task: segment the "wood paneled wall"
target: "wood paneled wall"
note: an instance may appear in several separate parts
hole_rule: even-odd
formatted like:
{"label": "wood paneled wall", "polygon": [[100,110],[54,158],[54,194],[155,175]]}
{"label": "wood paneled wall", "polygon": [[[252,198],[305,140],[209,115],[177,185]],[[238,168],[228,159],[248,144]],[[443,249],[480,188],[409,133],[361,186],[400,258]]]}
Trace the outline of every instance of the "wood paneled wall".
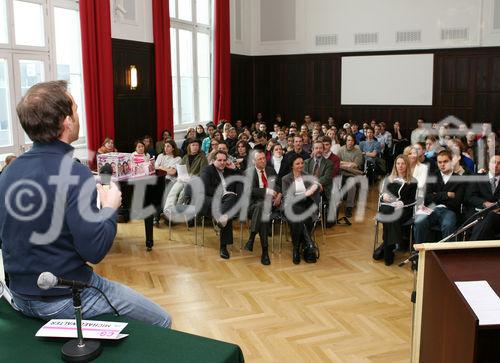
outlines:
{"label": "wood paneled wall", "polygon": [[[112,39],[113,66],[114,80],[114,102],[115,124],[115,143],[118,150],[125,152],[132,152],[135,140],[147,134],[156,137],[156,116],[154,50],[153,44],[126,40]],[[132,91],[127,87],[126,76],[126,70],[131,65],[136,65],[138,72],[138,88]]]}
{"label": "wood paneled wall", "polygon": [[[491,48],[469,48],[442,50],[428,50],[401,52],[344,53],[272,56],[260,56],[252,57],[232,54],[232,109],[233,119],[254,120],[256,112],[263,112],[266,120],[271,120],[275,112],[280,112],[287,121],[292,120],[302,121],[304,114],[310,114],[314,120],[326,121],[329,116],[333,116],[339,124],[350,119],[360,122],[374,118],[392,124],[396,120],[400,121],[404,129],[409,130],[413,129],[417,118],[422,116],[429,122],[438,121],[449,115],[453,115],[468,123],[488,121],[493,123],[496,128],[500,128],[500,46]],[[340,105],[341,79],[341,56],[357,55],[418,54],[421,53],[434,53],[434,73],[433,106],[400,106],[388,105],[344,106]]]}

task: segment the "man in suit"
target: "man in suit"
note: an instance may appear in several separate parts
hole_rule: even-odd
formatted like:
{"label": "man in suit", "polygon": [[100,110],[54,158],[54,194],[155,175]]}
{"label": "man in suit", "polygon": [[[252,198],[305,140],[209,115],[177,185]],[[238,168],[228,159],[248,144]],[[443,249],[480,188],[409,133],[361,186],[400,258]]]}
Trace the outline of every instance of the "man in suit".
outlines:
{"label": "man in suit", "polygon": [[[489,173],[479,177],[483,179],[477,182],[471,187],[466,199],[470,207],[475,209],[469,212],[473,213],[478,209],[488,208],[494,205],[500,198],[500,155],[493,155],[489,162]],[[490,240],[497,239],[496,237],[500,232],[500,216],[498,209],[488,213],[474,228],[471,236],[471,240]]]}
{"label": "man in suit", "polygon": [[427,185],[425,200],[425,206],[429,207],[433,210],[429,215],[425,214],[420,214],[416,216],[415,223],[415,242],[420,243],[427,242],[427,233],[432,225],[439,225],[443,238],[453,233],[457,226],[457,217],[459,214],[464,192],[463,184],[460,180],[461,177],[457,174],[453,173],[452,156],[450,150],[444,150],[438,153],[437,160],[439,172],[434,174],[434,182]]}
{"label": "man in suit", "polygon": [[317,140],[313,144],[313,148],[311,158],[305,160],[304,170],[308,174],[312,175],[317,178],[320,185],[320,193],[329,200],[332,188],[333,163],[328,159],[323,156],[324,148],[322,141]]}
{"label": "man in suit", "polygon": [[266,167],[266,156],[264,151],[257,150],[253,153],[255,169],[251,171],[252,181],[249,209],[249,214],[251,217],[250,236],[248,241],[245,246],[245,250],[253,251],[254,240],[257,233],[259,234],[262,248],[261,264],[265,265],[269,265],[270,261],[268,253],[268,235],[270,227],[269,215],[271,214],[273,207],[279,207],[281,200],[281,190],[275,170],[271,167]]}
{"label": "man in suit", "polygon": [[302,137],[297,135],[298,136],[294,136],[293,149],[293,150],[286,153],[283,159],[283,165],[284,169],[283,171],[283,175],[287,175],[291,170],[291,161],[296,155],[300,155],[303,159],[304,160],[306,160],[310,158],[310,156],[307,152],[303,150],[303,141]]}
{"label": "man in suit", "polygon": [[[220,257],[228,260],[230,256],[226,246],[233,243],[233,239],[232,218],[226,213],[237,203],[237,183],[228,184],[227,179],[237,173],[233,170],[227,168],[228,154],[223,151],[216,151],[214,162],[210,165],[206,166],[201,172],[200,177],[205,188],[205,197],[202,211],[203,215],[212,215],[220,229]],[[212,211],[212,203],[215,199],[219,199],[221,204],[219,210]]]}

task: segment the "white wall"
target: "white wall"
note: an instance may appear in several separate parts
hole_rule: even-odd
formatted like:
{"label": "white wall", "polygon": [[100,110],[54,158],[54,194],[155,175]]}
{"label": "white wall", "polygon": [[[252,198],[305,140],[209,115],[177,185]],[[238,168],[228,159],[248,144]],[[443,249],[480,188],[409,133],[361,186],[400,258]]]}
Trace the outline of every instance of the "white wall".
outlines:
{"label": "white wall", "polygon": [[[129,40],[153,43],[152,6],[152,0],[110,0],[111,20],[111,26],[112,38]],[[135,14],[134,20],[127,20],[117,8],[118,7],[123,7],[126,9],[130,6],[135,6],[134,10]]]}
{"label": "white wall", "polygon": [[[260,16],[261,12],[261,2],[270,0],[241,0],[242,37],[241,41],[235,40],[235,4],[236,0],[231,0],[231,51],[236,54],[257,55],[320,53],[391,50],[423,49],[492,46],[500,46],[500,29],[493,29],[494,14],[500,6],[499,0],[344,0],[281,0],[282,4],[295,6],[295,40],[287,41],[262,41]],[[442,28],[467,28],[467,39],[449,40],[441,40],[441,32]],[[414,42],[396,43],[396,31],[421,31],[421,41]],[[378,33],[378,42],[374,44],[354,44],[354,33]],[[337,44],[318,46],[314,43],[317,35],[337,35]],[[275,23],[268,26],[275,28],[289,23],[290,19],[283,19],[278,11],[275,16]],[[283,14],[292,13],[284,10]]]}

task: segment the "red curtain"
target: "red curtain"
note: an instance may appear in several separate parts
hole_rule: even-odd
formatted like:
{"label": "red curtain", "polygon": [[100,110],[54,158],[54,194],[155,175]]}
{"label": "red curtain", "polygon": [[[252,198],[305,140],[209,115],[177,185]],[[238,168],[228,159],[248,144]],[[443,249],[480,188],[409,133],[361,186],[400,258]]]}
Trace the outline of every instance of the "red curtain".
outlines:
{"label": "red curtain", "polygon": [[230,77],[231,73],[230,44],[230,15],[229,0],[215,0],[214,46],[214,88],[213,86],[214,97],[213,121],[217,124],[222,119],[231,120],[231,101],[230,97],[231,87],[231,81]]}
{"label": "red curtain", "polygon": [[113,74],[110,9],[110,2],[99,0],[79,0],[82,46],[83,74],[87,131],[87,139],[89,154],[89,167],[95,168],[95,153],[106,137],[114,138],[114,109]]}
{"label": "red curtain", "polygon": [[157,128],[157,134],[159,140],[161,138],[163,130],[167,129],[173,134],[173,111],[172,88],[171,63],[170,25],[169,4],[169,0],[152,0],[153,20],[153,29],[155,53],[156,89]]}

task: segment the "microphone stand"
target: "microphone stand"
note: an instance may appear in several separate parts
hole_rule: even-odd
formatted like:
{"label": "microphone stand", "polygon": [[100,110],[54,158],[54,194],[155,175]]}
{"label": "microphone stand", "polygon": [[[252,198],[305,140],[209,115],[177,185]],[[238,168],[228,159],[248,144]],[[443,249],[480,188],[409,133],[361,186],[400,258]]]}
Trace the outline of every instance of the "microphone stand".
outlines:
{"label": "microphone stand", "polygon": [[73,299],[73,304],[75,309],[75,313],[77,333],[77,339],[73,339],[65,343],[61,349],[62,359],[67,362],[84,362],[92,360],[99,356],[102,350],[100,342],[96,340],[84,340],[82,330],[82,307],[80,294],[82,289],[74,288],[72,289]]}

